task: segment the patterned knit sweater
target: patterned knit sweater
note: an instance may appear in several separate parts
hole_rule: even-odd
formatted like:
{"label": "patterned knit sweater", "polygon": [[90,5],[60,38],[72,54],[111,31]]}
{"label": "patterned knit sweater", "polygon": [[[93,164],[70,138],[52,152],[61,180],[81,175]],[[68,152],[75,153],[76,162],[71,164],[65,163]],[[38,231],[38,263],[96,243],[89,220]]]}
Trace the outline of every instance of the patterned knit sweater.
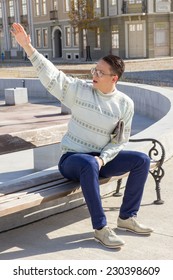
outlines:
{"label": "patterned knit sweater", "polygon": [[[53,64],[42,55],[35,51],[30,58],[30,60],[36,70],[40,80],[47,90],[64,104],[71,109],[71,113],[72,115],[68,125],[68,129],[61,142],[62,154],[68,152],[85,153],[98,152],[105,164],[113,159],[128,141],[130,135],[132,118],[134,113],[134,107],[133,102],[129,97],[115,89],[115,91],[107,94],[102,93],[98,90],[93,88],[92,84],[88,84],[86,81],[66,76],[63,72],[58,70]],[[120,132],[122,137],[116,137],[115,132],[115,128],[120,120],[123,122],[123,131]]]}

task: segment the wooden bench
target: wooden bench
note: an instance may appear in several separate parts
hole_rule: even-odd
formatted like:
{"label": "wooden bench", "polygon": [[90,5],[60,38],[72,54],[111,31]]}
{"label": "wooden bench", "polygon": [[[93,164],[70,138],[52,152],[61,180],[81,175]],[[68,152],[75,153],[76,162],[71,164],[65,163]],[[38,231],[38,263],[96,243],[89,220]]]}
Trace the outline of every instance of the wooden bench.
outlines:
{"label": "wooden bench", "polygon": [[[85,203],[81,190],[79,182],[70,181],[62,176],[57,168],[40,171],[37,173],[4,183],[0,185],[0,232],[4,231],[29,223],[63,211],[68,210]],[[164,202],[161,198],[160,187],[161,179],[163,178],[164,174],[163,164],[165,156],[165,151],[163,146],[157,139],[131,139],[130,142],[147,142],[151,143],[148,154],[151,159],[150,172],[153,177],[155,182],[156,196],[155,204],[163,204]],[[122,179],[128,177],[128,172],[125,175],[108,178],[100,178],[101,194],[102,195],[112,191],[114,197],[122,195],[120,192],[122,181]],[[117,186],[113,185],[116,181]]]}

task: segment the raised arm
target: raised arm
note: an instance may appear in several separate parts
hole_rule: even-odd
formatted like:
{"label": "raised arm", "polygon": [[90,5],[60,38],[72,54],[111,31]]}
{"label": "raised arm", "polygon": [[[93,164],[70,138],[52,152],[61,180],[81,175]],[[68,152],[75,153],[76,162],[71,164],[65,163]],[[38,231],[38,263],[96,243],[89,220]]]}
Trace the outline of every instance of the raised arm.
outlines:
{"label": "raised arm", "polygon": [[11,32],[20,46],[24,49],[28,56],[31,56],[33,53],[35,49],[34,48],[31,43],[31,39],[29,34],[28,36],[21,24],[17,23],[13,23]]}
{"label": "raised arm", "polygon": [[65,105],[70,108],[73,106],[77,92],[78,85],[79,81],[77,83],[75,79],[71,78],[66,75],[55,66],[51,61],[46,58],[41,54],[32,46],[30,37],[25,31],[21,24],[17,23],[13,23],[11,32],[20,46],[24,49],[27,54],[30,61],[35,69],[40,80],[43,85],[47,90],[49,92],[53,95]]}

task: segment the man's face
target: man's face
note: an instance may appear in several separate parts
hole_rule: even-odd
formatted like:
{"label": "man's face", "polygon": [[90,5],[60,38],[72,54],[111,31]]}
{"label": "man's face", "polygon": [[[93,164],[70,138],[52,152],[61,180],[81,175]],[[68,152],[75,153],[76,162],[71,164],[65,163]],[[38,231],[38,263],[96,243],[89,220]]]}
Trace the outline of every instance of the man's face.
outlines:
{"label": "man's face", "polygon": [[93,86],[94,88],[99,90],[103,93],[108,93],[112,92],[115,88],[115,83],[117,82],[118,78],[118,76],[112,72],[111,68],[109,64],[103,60],[99,60],[95,68],[91,70],[93,77]]}

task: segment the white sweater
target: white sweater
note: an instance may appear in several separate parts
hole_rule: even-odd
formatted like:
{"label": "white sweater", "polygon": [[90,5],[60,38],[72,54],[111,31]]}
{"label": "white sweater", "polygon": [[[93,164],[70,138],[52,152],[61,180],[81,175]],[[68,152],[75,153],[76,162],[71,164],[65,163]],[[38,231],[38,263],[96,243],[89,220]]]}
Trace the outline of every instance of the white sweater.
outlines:
{"label": "white sweater", "polygon": [[[42,55],[35,51],[30,58],[30,60],[36,70],[40,80],[47,90],[64,104],[71,109],[72,115],[68,125],[68,129],[61,142],[62,154],[67,152],[86,153],[96,152],[99,153],[105,164],[113,159],[128,141],[130,135],[132,118],[134,113],[134,108],[133,101],[127,96],[116,89],[114,92],[108,94],[104,94],[98,90],[94,89],[92,85],[83,80],[66,76],[63,72],[58,70],[53,64]],[[120,120],[123,122],[124,128],[122,137],[116,137],[113,132],[117,124]],[[117,140],[119,138],[122,140]]]}

